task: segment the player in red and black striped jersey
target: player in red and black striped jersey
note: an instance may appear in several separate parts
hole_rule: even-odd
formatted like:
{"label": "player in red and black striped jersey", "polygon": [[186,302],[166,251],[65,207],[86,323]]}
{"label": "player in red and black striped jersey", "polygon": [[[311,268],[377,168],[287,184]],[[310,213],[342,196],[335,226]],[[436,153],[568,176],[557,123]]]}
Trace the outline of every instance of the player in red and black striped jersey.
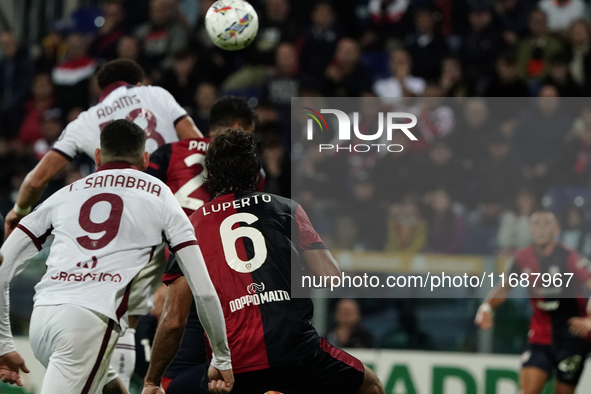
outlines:
{"label": "player in red and black striped jersey", "polygon": [[[255,114],[244,99],[235,97],[223,97],[215,102],[211,110],[209,137],[184,140],[162,146],[151,155],[149,167],[146,171],[168,185],[188,217],[200,207],[211,200],[211,194],[205,182],[205,155],[211,140],[228,129],[241,129],[250,133],[254,132],[255,124]],[[181,346],[176,356],[166,371],[162,384],[168,394],[189,394],[198,391],[198,386],[204,373],[206,364],[204,331],[199,321],[194,304],[191,304],[189,313]],[[181,271],[177,264],[168,262],[164,277],[165,287],[173,282]],[[265,175],[262,169],[257,186],[257,191],[262,191],[264,187]],[[174,292],[179,287],[171,287],[171,297],[178,297]],[[163,291],[157,293],[154,305],[158,305],[158,295],[167,293]],[[137,346],[139,353],[144,351],[144,346]],[[138,354],[137,360],[145,359],[144,355]],[[153,338],[140,338],[144,340],[152,341]]]}
{"label": "player in red and black striped jersey", "polygon": [[[196,211],[191,217],[211,277],[222,302],[235,375],[234,393],[261,393],[273,390],[285,393],[371,393],[380,394],[384,392],[377,376],[354,357],[330,345],[318,335],[311,323],[313,304],[309,298],[292,298],[291,287],[292,264],[298,264],[317,275],[341,275],[338,265],[312,226],[302,207],[292,200],[274,195],[254,191],[261,163],[256,140],[251,134],[232,130],[215,138],[208,149],[206,160],[209,187],[215,198]],[[177,272],[176,277],[169,276],[166,280],[172,280],[152,352],[152,359],[145,383],[150,386],[159,385],[164,370],[174,355],[181,340],[183,325],[188,309],[185,305],[190,303],[190,289],[181,274]],[[176,287],[183,287],[184,299],[170,298],[170,290]],[[217,377],[211,372],[203,380],[201,392],[208,393],[208,381]]]}
{"label": "player in red and black striped jersey", "polygon": [[[579,256],[576,252],[555,241],[560,231],[556,218],[550,211],[539,211],[532,214],[530,229],[533,241],[532,245],[519,251],[511,262],[506,277],[528,278],[532,282],[538,277],[536,286],[529,286],[531,306],[533,310],[528,337],[529,346],[522,358],[523,362],[520,374],[521,394],[537,394],[541,393],[550,377],[555,374],[556,380],[554,394],[573,394],[581,376],[587,355],[591,349],[588,337],[583,336],[571,327],[573,323],[583,318],[587,320],[586,301],[582,296],[583,285],[591,289],[591,271],[588,265],[588,260]],[[479,309],[475,322],[483,329],[489,329],[493,324],[492,310],[502,304],[512,288],[505,281],[505,287],[498,285],[494,288]],[[570,283],[566,284],[568,277],[563,274],[573,274]],[[553,278],[562,278],[562,284]]]}

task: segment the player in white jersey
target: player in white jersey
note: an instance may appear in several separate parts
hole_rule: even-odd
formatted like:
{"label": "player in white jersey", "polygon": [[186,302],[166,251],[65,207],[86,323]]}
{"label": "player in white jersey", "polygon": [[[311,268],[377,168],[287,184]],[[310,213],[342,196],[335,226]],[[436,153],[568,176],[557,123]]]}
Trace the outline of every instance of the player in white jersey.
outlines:
{"label": "player in white jersey", "polygon": [[142,172],[148,165],[149,153],[145,152],[146,137],[141,128],[127,120],[117,120],[106,126],[100,136],[100,147],[94,155],[99,171],[59,190],[22,221],[0,249],[3,262],[0,266],[0,378],[11,383],[19,383],[19,367],[25,370],[24,362],[16,351],[10,330],[8,285],[13,277],[24,269],[28,260],[40,250],[44,237],[51,233],[55,238],[46,264],[47,271],[35,288],[35,305],[31,320],[30,335],[31,345],[36,357],[47,369],[40,394],[127,393],[114,372],[109,370],[108,358],[114,347],[118,332],[125,329],[127,304],[132,280],[149,261],[156,247],[165,240],[182,264],[195,296],[200,318],[212,343],[214,355],[213,365],[224,378],[214,383],[217,392],[228,392],[233,382],[230,357],[221,305],[206,268],[190,222],[168,187],[156,178]]}
{"label": "player in white jersey", "polygon": [[[146,150],[151,153],[162,145],[182,139],[203,137],[188,114],[165,89],[153,86],[140,86],[144,78],[144,70],[136,63],[129,60],[115,60],[104,65],[97,75],[97,81],[102,92],[99,103],[81,114],[65,128],[60,138],[32,171],[26,177],[20,189],[16,204],[6,217],[5,226],[7,236],[40,198],[48,182],[78,154],[84,153],[91,157],[99,146],[99,137],[104,126],[115,119],[126,119],[134,122],[144,129],[147,138]],[[153,295],[160,284],[159,278],[162,272],[157,270],[164,257],[164,246],[156,250],[153,263],[144,268],[133,285],[129,303],[129,329],[124,332],[113,355],[113,362],[124,382],[128,387],[135,365],[135,329],[139,317],[148,313],[153,307]]]}

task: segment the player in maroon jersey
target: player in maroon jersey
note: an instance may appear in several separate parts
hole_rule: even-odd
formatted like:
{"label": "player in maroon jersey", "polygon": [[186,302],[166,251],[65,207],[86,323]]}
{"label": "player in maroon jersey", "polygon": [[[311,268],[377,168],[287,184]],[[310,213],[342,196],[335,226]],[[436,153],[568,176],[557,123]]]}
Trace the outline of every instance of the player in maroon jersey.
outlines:
{"label": "player in maroon jersey", "polygon": [[[255,127],[255,114],[244,99],[235,97],[222,97],[212,106],[210,118],[210,138],[196,138],[163,145],[151,157],[148,173],[158,178],[169,186],[185,212],[189,216],[197,209],[211,200],[210,192],[204,183],[205,169],[204,162],[206,151],[211,139],[230,128],[241,129],[247,132],[253,132]],[[170,394],[190,394],[199,390],[199,384],[205,371],[206,364],[204,331],[199,321],[194,304],[190,303],[184,306],[190,309],[181,346],[173,361],[167,370],[162,382],[163,388]],[[164,301],[163,297],[167,292],[166,287],[178,277],[179,268],[177,264],[167,264],[164,278],[165,284],[157,293],[154,306],[162,305]],[[185,293],[177,293],[181,286],[170,286],[169,294],[172,299],[184,299]],[[262,191],[265,176],[261,169],[257,190]],[[144,351],[144,346],[135,346],[139,353]],[[146,355],[138,354],[137,359],[144,360]],[[152,341],[152,338],[141,338],[145,340]]]}
{"label": "player in maroon jersey", "polygon": [[[235,375],[234,393],[261,393],[273,390],[285,393],[298,393],[383,394],[384,390],[375,373],[352,356],[332,346],[319,336],[311,324],[313,305],[309,298],[291,298],[291,262],[300,261],[303,267],[318,275],[341,275],[338,265],[312,226],[301,206],[292,200],[271,194],[256,192],[255,188],[261,163],[256,139],[252,134],[231,130],[216,137],[209,147],[206,159],[209,187],[214,199],[197,210],[191,217],[211,277],[222,302]],[[166,366],[174,356],[180,343],[186,318],[189,299],[180,300],[167,297],[161,321],[154,344],[151,363],[146,378],[144,394],[156,393]],[[184,288],[185,295],[188,288],[184,279],[179,273],[170,286]],[[208,379],[219,377],[211,371],[203,380],[202,392],[208,393]]]}
{"label": "player in maroon jersey", "polygon": [[[188,139],[164,145],[152,154],[147,172],[158,178],[169,186],[185,212],[190,215],[198,208],[210,201],[210,193],[204,185],[205,177],[205,168],[204,163],[207,147],[213,138],[228,129],[241,129],[247,132],[253,132],[255,127],[255,114],[244,99],[235,97],[224,97],[216,101],[211,110],[210,117],[210,128],[209,137]],[[258,188],[262,189],[265,183],[261,182]]]}
{"label": "player in maroon jersey", "polygon": [[[530,324],[528,348],[522,358],[523,362],[520,374],[521,394],[540,394],[551,376],[555,374],[556,380],[554,394],[573,394],[582,373],[586,357],[590,349],[588,338],[584,338],[585,332],[580,327],[587,321],[586,300],[580,297],[583,284],[591,289],[591,272],[588,266],[588,260],[580,257],[577,253],[555,240],[560,231],[555,215],[548,211],[538,211],[532,214],[530,230],[533,241],[532,245],[519,251],[511,262],[505,280],[512,274],[520,278],[524,273],[533,281],[537,274],[562,275],[566,273],[573,273],[572,279],[567,288],[565,284],[568,277],[564,277],[562,286],[543,287],[541,280],[536,287],[529,287],[531,304],[533,311]],[[499,284],[493,288],[479,309],[476,319],[476,324],[483,329],[490,329],[494,323],[492,311],[503,303],[512,289],[505,281],[505,288]]]}

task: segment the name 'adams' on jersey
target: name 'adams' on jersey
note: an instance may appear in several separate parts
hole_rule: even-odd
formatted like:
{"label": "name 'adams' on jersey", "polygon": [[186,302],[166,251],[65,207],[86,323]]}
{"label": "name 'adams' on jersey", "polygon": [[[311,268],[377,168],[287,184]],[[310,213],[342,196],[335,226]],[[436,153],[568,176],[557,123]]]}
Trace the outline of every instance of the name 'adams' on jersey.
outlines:
{"label": "name 'adams' on jersey", "polygon": [[154,86],[136,86],[120,82],[109,85],[104,89],[99,103],[80,114],[77,119],[68,124],[52,148],[70,160],[83,152],[93,159],[95,150],[100,147],[100,132],[104,126],[114,120],[125,119],[132,121],[144,129],[146,136],[146,151],[151,153],[164,144],[179,141],[175,128],[176,124],[188,115],[169,92],[162,88]]}

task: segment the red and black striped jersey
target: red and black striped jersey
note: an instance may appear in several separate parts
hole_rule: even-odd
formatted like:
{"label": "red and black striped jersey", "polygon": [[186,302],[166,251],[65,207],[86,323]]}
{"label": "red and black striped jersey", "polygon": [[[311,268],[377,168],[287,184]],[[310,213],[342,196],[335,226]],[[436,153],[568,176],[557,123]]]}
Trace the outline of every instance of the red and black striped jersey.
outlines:
{"label": "red and black striped jersey", "polygon": [[[315,231],[302,207],[292,200],[267,193],[253,192],[245,192],[219,196],[197,210],[191,217],[209,273],[218,293],[224,312],[234,371],[238,373],[269,368],[301,357],[308,354],[318,347],[319,336],[311,325],[313,305],[309,298],[291,298],[291,284],[292,264],[300,264],[303,251],[326,248],[322,240]],[[167,284],[182,275],[177,264],[167,269],[163,279]]]}
{"label": "red and black striped jersey", "polygon": [[[533,314],[530,321],[529,342],[539,344],[551,344],[558,338],[562,339],[574,336],[569,329],[568,320],[572,317],[586,316],[586,306],[587,302],[582,293],[583,286],[591,277],[591,271],[588,266],[588,260],[579,256],[576,252],[558,242],[549,256],[539,256],[531,245],[517,252],[514,261],[509,270],[510,274],[550,274],[552,278],[556,274],[563,276],[563,284],[559,287],[543,287],[541,277],[535,287],[536,294],[530,298]],[[565,284],[568,277],[564,277],[564,273],[572,273],[572,279],[567,288]],[[541,292],[544,297],[537,296]],[[536,276],[530,276],[531,280]]]}
{"label": "red and black striped jersey", "polygon": [[[146,172],[158,178],[168,186],[185,212],[190,216],[195,210],[211,200],[210,192],[205,184],[206,179],[205,154],[211,138],[197,138],[184,140],[162,146],[151,155],[149,166]],[[265,174],[262,169],[256,189],[262,192],[265,182]]]}

